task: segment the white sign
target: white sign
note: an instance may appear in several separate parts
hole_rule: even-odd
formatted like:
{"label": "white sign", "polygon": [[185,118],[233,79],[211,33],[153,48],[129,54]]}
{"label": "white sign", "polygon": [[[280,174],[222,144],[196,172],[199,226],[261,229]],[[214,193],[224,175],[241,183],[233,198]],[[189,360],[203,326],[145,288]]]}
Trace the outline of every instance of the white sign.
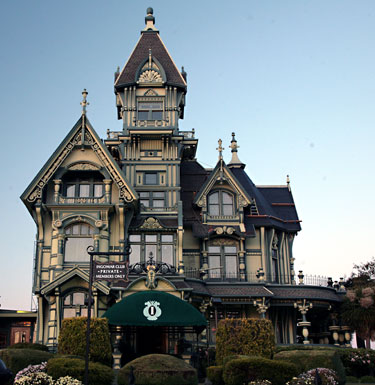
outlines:
{"label": "white sign", "polygon": [[145,307],[143,311],[144,316],[150,321],[154,321],[158,319],[162,313],[162,312],[159,306],[160,306],[160,303],[156,301],[149,301],[145,302]]}

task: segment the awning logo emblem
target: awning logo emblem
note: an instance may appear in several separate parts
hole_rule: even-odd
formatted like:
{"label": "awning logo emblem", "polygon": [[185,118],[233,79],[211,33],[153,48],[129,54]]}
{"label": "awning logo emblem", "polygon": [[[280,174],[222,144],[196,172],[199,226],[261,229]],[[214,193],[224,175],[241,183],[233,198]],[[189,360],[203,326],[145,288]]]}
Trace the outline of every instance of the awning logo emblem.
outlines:
{"label": "awning logo emblem", "polygon": [[144,316],[150,321],[154,321],[158,319],[162,313],[162,312],[159,306],[160,306],[160,303],[156,301],[149,301],[145,302],[145,307],[143,311]]}

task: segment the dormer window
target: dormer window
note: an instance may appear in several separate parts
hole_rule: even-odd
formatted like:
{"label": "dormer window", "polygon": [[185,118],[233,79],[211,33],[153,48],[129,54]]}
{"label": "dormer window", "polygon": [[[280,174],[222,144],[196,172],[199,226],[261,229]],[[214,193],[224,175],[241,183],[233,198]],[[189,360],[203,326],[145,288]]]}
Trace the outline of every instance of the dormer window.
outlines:
{"label": "dormer window", "polygon": [[138,105],[138,120],[149,121],[162,120],[163,116],[163,103],[161,102],[139,102]]}
{"label": "dormer window", "polygon": [[208,211],[209,215],[214,216],[232,216],[234,212],[234,204],[233,195],[228,192],[221,190],[211,193],[208,197]]}

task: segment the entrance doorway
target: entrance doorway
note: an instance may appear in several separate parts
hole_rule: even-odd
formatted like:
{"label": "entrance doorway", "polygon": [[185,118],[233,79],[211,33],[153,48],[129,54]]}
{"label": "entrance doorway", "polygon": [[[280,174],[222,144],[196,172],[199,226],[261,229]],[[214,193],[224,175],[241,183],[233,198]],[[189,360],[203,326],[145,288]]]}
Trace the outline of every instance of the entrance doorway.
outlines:
{"label": "entrance doorway", "polygon": [[166,332],[160,327],[153,327],[139,327],[137,331],[137,337],[136,346],[137,355],[143,355],[155,353],[162,354],[168,354],[168,347],[167,349],[168,342],[168,336]]}

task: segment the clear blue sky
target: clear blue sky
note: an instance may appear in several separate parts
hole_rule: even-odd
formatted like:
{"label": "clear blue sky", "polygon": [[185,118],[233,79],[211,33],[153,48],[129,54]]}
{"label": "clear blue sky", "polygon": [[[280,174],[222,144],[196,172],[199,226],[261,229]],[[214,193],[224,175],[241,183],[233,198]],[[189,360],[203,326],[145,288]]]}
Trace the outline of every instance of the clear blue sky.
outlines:
{"label": "clear blue sky", "polygon": [[303,229],[296,239],[294,250],[297,269],[303,269],[305,273],[339,277],[350,273],[353,263],[369,260],[374,254],[374,202],[375,50],[375,2],[371,0],[316,0],[170,1],[116,1],[82,0],[78,1],[4,0],[0,4],[0,109],[0,122],[3,142],[0,154],[2,167],[1,223],[0,305],[4,308],[30,308],[31,278],[35,224],[19,198],[21,194],[80,116],[81,89],[87,88],[90,105],[88,111],[89,119],[102,138],[107,129],[121,130],[121,123],[117,121],[113,88],[113,74],[117,66],[123,66],[137,41],[144,24],[145,8],[152,6],[162,38],[179,68],[183,65],[188,74],[187,107],[179,128],[185,130],[195,127],[199,142],[198,159],[206,166],[215,166],[217,141],[220,137],[227,147],[223,154],[229,163],[231,131],[235,131],[240,148],[239,156],[255,184],[284,184],[288,173]]}

